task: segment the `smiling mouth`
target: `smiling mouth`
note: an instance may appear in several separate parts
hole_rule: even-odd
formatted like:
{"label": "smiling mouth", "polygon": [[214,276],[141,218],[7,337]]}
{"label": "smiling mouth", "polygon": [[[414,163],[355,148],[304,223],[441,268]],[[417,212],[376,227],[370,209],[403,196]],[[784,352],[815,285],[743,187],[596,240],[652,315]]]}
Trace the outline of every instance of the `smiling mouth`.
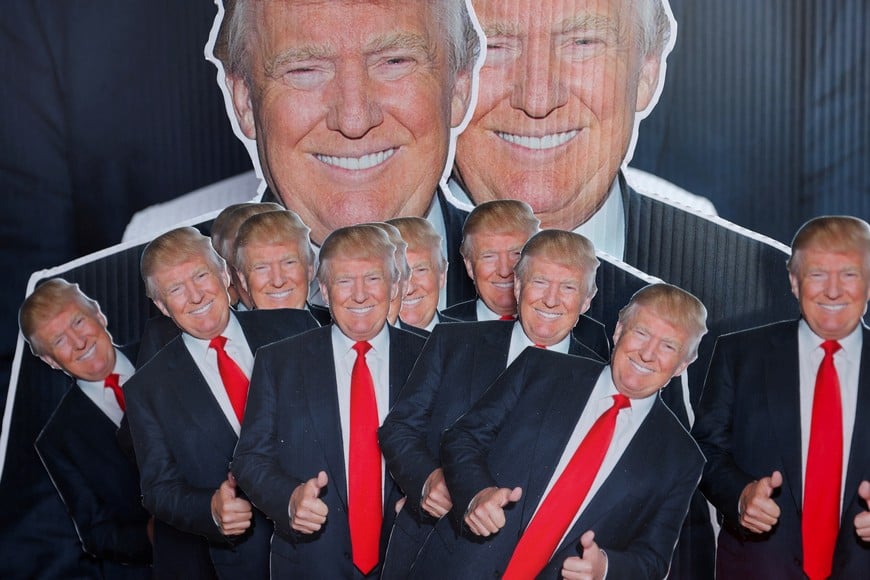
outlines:
{"label": "smiling mouth", "polygon": [[847,304],[818,304],[819,307],[829,312],[838,312],[846,308]]}
{"label": "smiling mouth", "polygon": [[210,301],[202,306],[189,312],[189,314],[193,316],[197,316],[201,315],[205,313],[210,309],[213,304],[213,301]]}
{"label": "smiling mouth", "polygon": [[501,139],[514,145],[528,149],[535,150],[545,150],[558,147],[568,142],[580,133],[578,129],[564,132],[546,135],[539,137],[520,135],[496,131],[496,135]]}
{"label": "smiling mouth", "polygon": [[402,301],[403,306],[407,306],[411,307],[415,306],[421,302],[423,298],[421,295],[420,297],[418,297],[407,299],[403,299],[403,303]]}
{"label": "smiling mouth", "polygon": [[93,343],[82,355],[77,358],[78,362],[84,361],[92,357],[96,350],[96,343]]}
{"label": "smiling mouth", "polygon": [[270,293],[266,293],[270,298],[278,300],[288,297],[292,293],[293,289],[289,289],[283,291]]}
{"label": "smiling mouth", "polygon": [[645,374],[652,374],[654,371],[630,359],[628,360],[638,373]]}
{"label": "smiling mouth", "polygon": [[316,158],[323,163],[335,167],[347,170],[356,171],[366,170],[377,166],[383,163],[395,154],[398,148],[391,148],[380,152],[364,155],[360,157],[347,157],[331,156],[320,154],[315,154]]}
{"label": "smiling mouth", "polygon": [[492,282],[492,285],[496,287],[497,288],[504,290],[513,290],[514,284],[512,281],[510,282]]}
{"label": "smiling mouth", "polygon": [[348,307],[347,310],[354,314],[359,315],[364,315],[370,312],[374,308],[373,304],[372,306],[360,307]]}
{"label": "smiling mouth", "polygon": [[552,320],[556,319],[561,317],[562,313],[556,312],[552,312],[544,311],[539,309],[535,309],[536,314],[544,318]]}

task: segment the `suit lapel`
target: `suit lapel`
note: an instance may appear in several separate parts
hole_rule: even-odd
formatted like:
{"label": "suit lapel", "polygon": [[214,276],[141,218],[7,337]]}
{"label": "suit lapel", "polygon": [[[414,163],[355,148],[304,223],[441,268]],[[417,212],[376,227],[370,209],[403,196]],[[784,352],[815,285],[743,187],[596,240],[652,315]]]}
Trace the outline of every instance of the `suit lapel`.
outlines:
{"label": "suit lapel", "polygon": [[797,330],[797,321],[785,327],[783,332],[773,337],[764,370],[764,382],[757,387],[765,390],[767,410],[770,425],[780,451],[784,470],[783,476],[788,482],[795,508],[799,514],[802,510],[802,488],[799,365],[795,364],[799,360]]}
{"label": "suit lapel", "polygon": [[[524,503],[521,530],[526,529],[542,498],[548,484],[582,413],[599,376],[583,378],[568,375],[561,377],[548,377],[546,381],[557,381],[564,385],[559,396],[550,397],[550,405],[539,423],[539,430],[536,445],[530,457],[534,458],[534,465],[530,473],[530,477],[524,492],[528,498]],[[546,425],[546,436],[541,437],[541,429]]]}
{"label": "suit lapel", "polygon": [[469,388],[465,388],[466,398],[465,410],[467,410],[482,395],[492,382],[491,377],[496,377],[506,368],[511,336],[513,325],[506,323],[495,325],[484,323],[486,327],[478,327],[478,331],[477,346],[474,350],[472,370],[472,379],[468,384],[473,385],[479,385],[480,391],[475,393]]}
{"label": "suit lapel", "polygon": [[177,381],[172,392],[178,403],[178,408],[187,415],[188,421],[206,435],[203,439],[209,441],[222,455],[226,454],[226,450],[234,448],[238,438],[219,405],[206,381],[183,342],[182,337],[178,336],[169,343],[166,347],[170,354],[166,363],[165,375],[184,379]]}
{"label": "suit lapel", "polygon": [[344,457],[342,433],[338,403],[336,373],[331,339],[332,325],[325,327],[304,344],[308,355],[302,360],[317,361],[317,364],[305,365],[302,378],[304,391],[306,395],[311,425],[316,434],[328,466],[333,489],[338,495],[343,504],[347,507],[347,480]]}

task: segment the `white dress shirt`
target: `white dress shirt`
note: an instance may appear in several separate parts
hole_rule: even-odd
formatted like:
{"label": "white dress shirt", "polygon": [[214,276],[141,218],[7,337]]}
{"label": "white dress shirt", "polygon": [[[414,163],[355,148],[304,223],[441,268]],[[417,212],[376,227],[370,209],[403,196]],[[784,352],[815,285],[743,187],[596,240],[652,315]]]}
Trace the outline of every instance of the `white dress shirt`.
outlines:
{"label": "white dress shirt", "polygon": [[500,320],[502,316],[489,309],[488,307],[482,299],[478,298],[476,301],[476,309],[477,321],[485,321]]}
{"label": "white dress shirt", "polygon": [[[630,399],[631,406],[620,410],[613,438],[598,472],[579,510],[575,515],[565,534],[559,542],[564,541],[565,537],[612,471],[633,438],[637,430],[651,410],[656,398],[657,393],[642,399]],[[600,375],[572,433],[535,513],[567,466],[573,455],[597,419],[613,406],[613,396],[619,393],[612,381],[611,370],[608,365]]]}
{"label": "white dress shirt", "polygon": [[[535,344],[525,333],[521,323],[518,321],[514,323],[512,331],[507,362],[508,367],[526,348],[531,347],[535,348]],[[568,354],[570,346],[571,337],[570,333],[559,342],[553,345],[547,347],[547,350]]]}
{"label": "white dress shirt", "polygon": [[[106,387],[104,381],[86,381],[76,378],[76,383],[82,391],[118,428],[124,415],[119,405],[112,389]],[[114,348],[116,360],[112,373],[119,374],[119,382],[122,386],[135,373],[135,368],[129,360],[119,349]]]}
{"label": "white dress shirt", "polygon": [[[198,339],[186,333],[182,333],[182,339],[185,345],[219,405],[224,415],[236,434],[240,433],[240,424],[230,401],[219,372],[218,367],[216,350],[209,347],[210,340]],[[228,325],[221,335],[227,338],[225,350],[229,356],[239,367],[245,375],[250,379],[254,358],[241,327],[233,313],[231,311]]]}
{"label": "white dress shirt", "polygon": [[[858,379],[863,339],[861,323],[853,332],[837,342],[842,346],[834,355],[834,362],[840,385],[843,427],[843,468],[841,478],[841,507],[854,427],[858,390]],[[800,407],[802,478],[805,482],[807,456],[808,452],[812,413],[813,398],[818,370],[824,356],[824,352],[820,345],[825,341],[814,333],[803,319],[799,322],[798,337],[800,389]],[[806,485],[801,485],[802,494]],[[856,493],[856,489],[849,492]]]}
{"label": "white dress shirt", "polygon": [[[331,334],[336,376],[336,381],[345,467],[345,473],[349,475],[351,377],[358,353],[352,348],[356,342],[343,334],[337,325],[333,325]],[[373,380],[378,411],[378,426],[382,424],[389,410],[389,349],[390,345],[388,325],[386,323],[379,333],[368,342],[372,347],[366,355],[366,362]],[[382,491],[384,478],[382,476]],[[383,469],[383,456],[381,461]]]}
{"label": "white dress shirt", "polygon": [[587,221],[574,229],[574,233],[582,234],[592,242],[596,250],[602,251],[615,257],[622,259],[624,255],[626,226],[623,199],[618,178],[612,184],[606,200],[599,210]]}

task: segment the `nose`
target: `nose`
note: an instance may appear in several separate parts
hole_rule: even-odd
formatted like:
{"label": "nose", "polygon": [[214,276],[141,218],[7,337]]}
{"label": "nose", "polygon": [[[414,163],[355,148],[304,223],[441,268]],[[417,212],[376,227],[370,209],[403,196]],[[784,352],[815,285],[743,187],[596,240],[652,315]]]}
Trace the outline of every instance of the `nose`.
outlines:
{"label": "nose", "polygon": [[639,350],[639,354],[642,360],[646,362],[652,361],[655,357],[655,353],[658,347],[658,342],[654,340],[647,340],[644,344]]}
{"label": "nose", "polygon": [[204,296],[204,292],[200,289],[196,282],[191,281],[186,284],[186,289],[188,301],[195,304],[201,302]]}
{"label": "nose", "polygon": [[568,91],[561,79],[561,73],[558,61],[549,46],[549,40],[530,40],[527,47],[520,59],[515,72],[514,88],[511,98],[511,106],[522,111],[531,118],[544,118],[552,112],[566,104]]}
{"label": "nose", "polygon": [[67,334],[70,341],[74,349],[79,350],[83,349],[87,343],[85,337],[78,332],[74,330],[70,330]]}
{"label": "nose", "polygon": [[839,276],[835,275],[827,276],[825,287],[825,294],[827,298],[833,299],[838,298],[841,294],[840,281]]}
{"label": "nose", "polygon": [[330,130],[337,131],[349,139],[358,139],[364,137],[370,130],[383,122],[383,114],[376,96],[376,88],[363,63],[347,63],[341,65],[333,82],[335,89],[331,106],[327,115],[327,126]]}
{"label": "nose", "polygon": [[547,289],[543,297],[544,304],[549,307],[553,307],[558,306],[560,301],[559,292],[559,288],[558,284],[550,284]]}
{"label": "nose", "polygon": [[353,283],[351,296],[354,301],[358,303],[362,303],[366,301],[367,295],[365,288],[365,281],[361,278],[356,278]]}
{"label": "nose", "polygon": [[496,273],[502,278],[508,279],[513,276],[513,271],[516,261],[507,253],[500,253],[496,265]]}
{"label": "nose", "polygon": [[285,280],[279,264],[273,264],[270,268],[270,282],[274,287],[279,288],[284,284]]}

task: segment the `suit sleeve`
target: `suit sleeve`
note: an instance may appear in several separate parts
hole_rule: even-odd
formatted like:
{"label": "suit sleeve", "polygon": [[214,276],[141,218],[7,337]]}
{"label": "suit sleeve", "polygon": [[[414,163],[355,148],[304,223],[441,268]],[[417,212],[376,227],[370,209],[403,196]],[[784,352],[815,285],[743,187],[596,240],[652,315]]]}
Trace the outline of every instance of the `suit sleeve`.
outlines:
{"label": "suit sleeve", "polygon": [[737,362],[731,342],[720,340],[715,347],[699,406],[697,418],[692,432],[707,460],[700,486],[701,491],[725,518],[727,522],[737,527],[739,497],[745,486],[756,479],[738,467],[732,454],[735,404],[739,387],[735,369]]}
{"label": "suit sleeve", "polygon": [[211,499],[216,489],[206,489],[190,485],[180,473],[176,460],[164,434],[164,429],[170,427],[161,423],[152,395],[156,390],[148,387],[146,374],[140,371],[125,384],[126,411],[140,472],[141,489],[144,507],[155,517],[185,532],[202,535],[214,542],[230,542],[220,532],[211,514]]}
{"label": "suit sleeve", "polygon": [[130,564],[147,564],[151,562],[151,545],[146,532],[146,520],[126,521],[120,518],[92,491],[93,487],[62,445],[41,436],[34,445],[53,483],[72,518],[84,551],[97,558]]}
{"label": "suit sleeve", "polygon": [[[276,425],[278,413],[278,390],[281,386],[280,382],[273,374],[273,360],[283,352],[266,346],[257,352],[251,379],[243,426],[233,459],[232,470],[240,485],[254,505],[270,518],[281,532],[292,536],[288,509],[291,495],[295,488],[306,481],[301,478],[293,477],[284,471],[278,463],[277,432]],[[318,475],[314,472],[311,477]]]}
{"label": "suit sleeve", "polygon": [[443,333],[439,333],[436,326],[436,330],[427,342],[396,402],[379,431],[381,449],[392,477],[407,496],[406,510],[410,508],[418,518],[426,517],[420,506],[423,487],[428,476],[440,466],[436,450],[431,450],[427,442],[430,429],[432,412],[443,378]]}
{"label": "suit sleeve", "polygon": [[469,411],[444,432],[441,447],[441,458],[453,502],[452,515],[456,522],[461,523],[468,505],[477,493],[488,487],[498,487],[498,483],[488,467],[487,457],[495,440],[517,403],[526,382],[530,356],[535,349],[526,349],[495,381]]}

